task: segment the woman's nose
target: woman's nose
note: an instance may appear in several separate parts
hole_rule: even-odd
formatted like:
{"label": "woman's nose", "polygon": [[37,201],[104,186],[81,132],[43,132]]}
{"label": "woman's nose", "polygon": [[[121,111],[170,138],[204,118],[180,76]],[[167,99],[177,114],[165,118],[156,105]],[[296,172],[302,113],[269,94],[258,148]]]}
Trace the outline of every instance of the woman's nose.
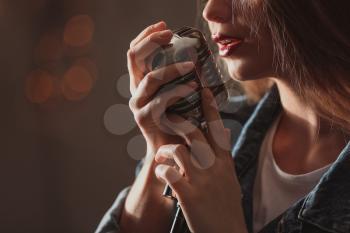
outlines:
{"label": "woman's nose", "polygon": [[207,21],[209,22],[224,23],[232,20],[232,11],[231,7],[232,5],[230,2],[233,0],[208,0],[208,1],[202,13],[203,18]]}

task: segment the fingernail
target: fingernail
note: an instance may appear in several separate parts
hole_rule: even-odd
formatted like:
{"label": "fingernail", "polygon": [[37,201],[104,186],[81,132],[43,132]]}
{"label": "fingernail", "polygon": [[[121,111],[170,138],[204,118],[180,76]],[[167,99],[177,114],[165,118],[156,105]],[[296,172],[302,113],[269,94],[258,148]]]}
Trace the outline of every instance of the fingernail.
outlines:
{"label": "fingernail", "polygon": [[159,22],[154,25],[155,27],[159,27],[163,25],[165,26],[167,24],[163,21],[161,21]]}
{"label": "fingernail", "polygon": [[181,64],[182,68],[186,70],[190,70],[190,69],[194,68],[194,63],[190,61],[186,62],[184,62]]}
{"label": "fingernail", "polygon": [[159,34],[159,37],[163,39],[168,38],[171,36],[172,36],[172,34],[171,30],[163,30],[165,31],[161,31]]}
{"label": "fingernail", "polygon": [[172,170],[167,171],[167,166],[165,165],[158,165],[155,169],[155,173],[157,177],[162,179],[170,183],[174,183],[181,179],[182,177],[181,175],[176,172],[175,172]]}
{"label": "fingernail", "polygon": [[163,168],[161,165],[157,165],[155,169],[155,174],[157,177],[161,177]]}
{"label": "fingernail", "polygon": [[157,153],[154,158],[154,161],[158,163],[161,162],[159,161],[161,157],[157,154],[159,153]]}

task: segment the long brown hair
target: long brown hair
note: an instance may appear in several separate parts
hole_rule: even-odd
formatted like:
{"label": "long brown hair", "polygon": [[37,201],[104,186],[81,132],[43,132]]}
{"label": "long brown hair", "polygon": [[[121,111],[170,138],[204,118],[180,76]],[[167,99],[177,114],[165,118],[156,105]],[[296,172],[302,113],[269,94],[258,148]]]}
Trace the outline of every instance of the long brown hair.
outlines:
{"label": "long brown hair", "polygon": [[[293,87],[302,99],[316,110],[321,117],[331,122],[336,126],[350,133],[350,28],[348,24],[350,20],[350,0],[331,1],[327,0],[261,0],[261,5],[258,12],[249,4],[256,1],[232,0],[232,7],[233,15],[240,15],[250,27],[252,33],[256,33],[260,24],[266,24],[271,32],[274,51],[273,66],[277,75],[287,75],[291,78]],[[200,20],[199,24],[203,30],[208,30],[207,24]],[[198,4],[200,14],[204,8],[205,1]],[[268,85],[262,85],[262,89],[267,90]]]}

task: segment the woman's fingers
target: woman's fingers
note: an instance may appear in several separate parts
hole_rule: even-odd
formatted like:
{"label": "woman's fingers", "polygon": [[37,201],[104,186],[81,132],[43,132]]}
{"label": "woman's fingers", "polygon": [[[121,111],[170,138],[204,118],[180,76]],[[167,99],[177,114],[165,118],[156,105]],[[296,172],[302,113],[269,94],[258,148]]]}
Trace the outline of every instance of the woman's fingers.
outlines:
{"label": "woman's fingers", "polygon": [[157,91],[162,85],[171,81],[189,72],[194,68],[194,64],[191,62],[183,62],[174,64],[164,67],[158,69],[150,72],[141,80],[138,87],[133,96],[135,103],[135,108],[140,108],[147,104]]}
{"label": "woman's fingers", "polygon": [[164,130],[164,133],[172,133],[161,125],[161,117],[165,112],[167,108],[176,102],[180,99],[194,92],[198,85],[196,82],[192,81],[192,82],[175,86],[174,88],[166,92],[157,95],[144,106],[142,108],[138,108],[135,98],[131,98],[129,102],[130,109],[133,111],[134,115],[136,121],[139,126],[147,125],[148,122],[153,122],[160,129]]}
{"label": "woman's fingers", "polygon": [[191,159],[191,155],[188,149],[185,145],[179,144],[170,144],[168,145],[164,145],[159,148],[155,156],[155,160],[159,163],[174,167],[175,166],[179,167],[180,174],[184,174],[187,178],[191,178],[194,171],[196,169],[193,165]]}
{"label": "woman's fingers", "polygon": [[144,70],[145,65],[141,64],[140,65],[140,61],[136,62],[136,58],[137,59],[139,55],[135,50],[136,45],[139,51],[139,47],[138,44],[153,33],[154,33],[165,30],[166,26],[164,22],[160,22],[160,23],[153,25],[152,25],[148,27],[139,34],[130,44],[130,48],[127,53],[127,64],[130,76],[130,89],[131,93],[134,93],[134,91],[137,87],[139,82],[140,82],[144,75]]}
{"label": "woman's fingers", "polygon": [[[168,165],[160,164],[155,169],[155,174],[158,179],[160,179],[166,183],[169,184],[172,189],[175,193],[177,198],[182,199],[182,196],[190,191],[190,185],[185,179],[183,175],[173,167]],[[177,194],[182,194],[180,195]]]}
{"label": "woman's fingers", "polygon": [[209,88],[204,88],[202,91],[202,107],[204,116],[207,123],[208,131],[207,135],[206,135],[209,142],[212,146],[213,149],[218,156],[225,155],[230,149],[230,140],[228,136],[218,111],[218,107],[215,99],[212,93]]}
{"label": "woman's fingers", "polygon": [[167,27],[166,23],[163,21],[161,21],[157,23],[149,26],[142,31],[136,38],[132,40],[130,44],[130,48],[134,47],[135,45],[147,36],[154,32],[161,30],[165,30]]}
{"label": "woman's fingers", "polygon": [[171,30],[163,30],[161,31],[155,32],[149,35],[143,39],[137,44],[133,47],[130,49],[133,51],[134,55],[134,61],[139,70],[140,70],[144,73],[146,73],[150,71],[147,67],[146,60],[155,50],[159,49],[162,45],[166,45],[170,43],[173,34],[172,34]]}
{"label": "woman's fingers", "polygon": [[168,119],[163,119],[164,124],[178,135],[184,139],[189,146],[191,151],[192,157],[191,156],[192,162],[197,168],[201,169],[205,169],[209,168],[214,164],[215,160],[215,155],[212,150],[211,147],[206,138],[203,134],[203,132],[196,127],[190,122],[177,115],[172,114],[165,117]]}

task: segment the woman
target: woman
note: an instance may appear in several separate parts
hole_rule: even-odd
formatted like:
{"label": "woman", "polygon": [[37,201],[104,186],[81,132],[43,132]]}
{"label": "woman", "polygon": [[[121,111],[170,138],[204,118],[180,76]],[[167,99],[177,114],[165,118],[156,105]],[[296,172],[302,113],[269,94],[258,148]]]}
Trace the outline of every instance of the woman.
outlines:
{"label": "woman", "polygon": [[[229,140],[228,133],[221,121],[212,94],[207,89],[203,89],[203,110],[209,125],[209,133],[203,133],[177,115],[167,115],[168,121],[164,120],[164,108],[189,93],[196,85],[181,86],[154,99],[149,98],[161,85],[194,68],[192,63],[177,64],[151,72],[146,69],[144,60],[157,46],[169,43],[172,35],[163,22],[148,27],[131,42],[128,58],[128,66],[131,76],[131,90],[133,95],[130,104],[136,120],[147,142],[147,154],[143,165],[133,185],[123,191],[98,228],[97,232],[168,232],[171,224],[173,201],[160,197],[165,182],[171,186],[179,201],[190,230],[198,233],[213,232],[350,232],[349,214],[350,210],[350,145],[349,141],[350,127],[350,31],[347,24],[350,20],[347,10],[350,6],[347,0],[332,1],[320,0],[301,1],[291,0],[210,0],[204,2],[203,16],[219,49],[219,55],[226,65],[229,76],[243,84],[253,80],[273,83],[259,103],[245,125],[231,155],[228,144]],[[175,134],[167,134],[160,125],[165,126]]]}

